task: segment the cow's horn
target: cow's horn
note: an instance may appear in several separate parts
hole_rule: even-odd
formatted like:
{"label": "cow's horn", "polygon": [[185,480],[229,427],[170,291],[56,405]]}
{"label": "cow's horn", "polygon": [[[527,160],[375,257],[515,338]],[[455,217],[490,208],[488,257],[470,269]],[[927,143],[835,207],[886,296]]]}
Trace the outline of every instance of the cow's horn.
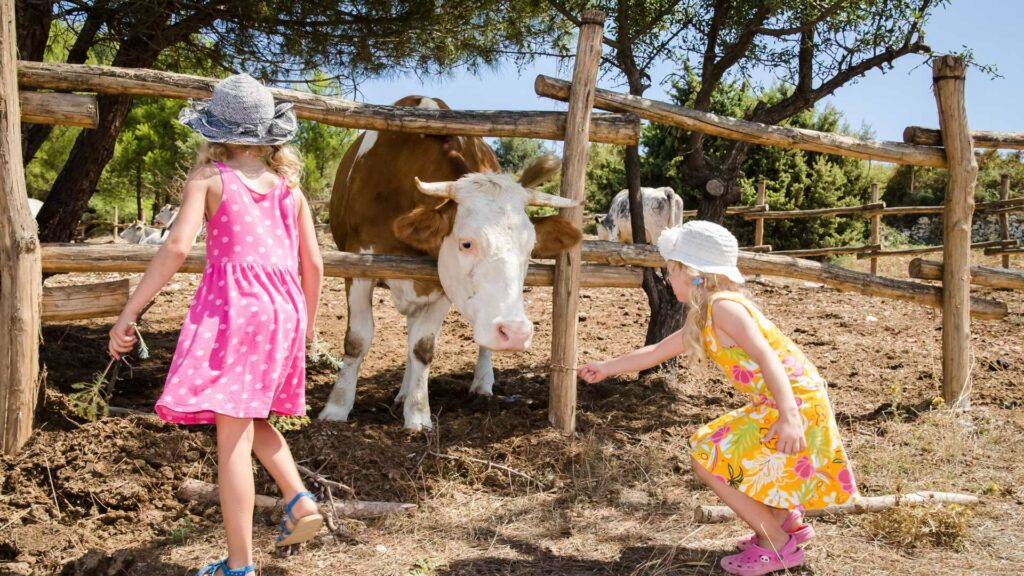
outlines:
{"label": "cow's horn", "polygon": [[579,205],[579,201],[574,200],[567,198],[533,190],[529,190],[528,204],[534,206],[543,206],[557,208],[566,208]]}
{"label": "cow's horn", "polygon": [[424,194],[430,196],[455,199],[455,183],[451,181],[437,182],[431,182],[425,183],[420,181],[418,177],[414,177],[415,184],[419,191]]}

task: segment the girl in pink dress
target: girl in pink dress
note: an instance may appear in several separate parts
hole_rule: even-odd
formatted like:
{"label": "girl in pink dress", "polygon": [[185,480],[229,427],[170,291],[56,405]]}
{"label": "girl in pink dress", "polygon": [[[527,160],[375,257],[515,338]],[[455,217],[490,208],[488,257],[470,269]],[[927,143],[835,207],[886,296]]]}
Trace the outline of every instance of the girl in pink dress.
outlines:
{"label": "girl in pink dress", "polygon": [[323,271],[311,210],[297,185],[301,166],[297,153],[283,144],[295,136],[296,122],[290,103],[276,104],[270,91],[246,74],[233,76],[218,83],[210,101],[190,103],[178,119],[207,139],[185,186],[176,223],[110,332],[109,352],[116,358],[132,349],[136,339],[132,326],[139,313],[179,269],[204,218],[207,222],[206,267],[183,325],[162,394],[156,405],[157,414],[166,421],[184,424],[216,424],[218,480],[228,551],[227,558],[199,570],[199,575],[243,576],[256,570],[252,560],[252,520],[254,504],[253,452],[278,484],[286,505],[277,546],[297,544],[315,537],[323,522],[312,494],[306,491],[284,437],[266,421],[270,414],[305,415],[305,344],[312,341]]}

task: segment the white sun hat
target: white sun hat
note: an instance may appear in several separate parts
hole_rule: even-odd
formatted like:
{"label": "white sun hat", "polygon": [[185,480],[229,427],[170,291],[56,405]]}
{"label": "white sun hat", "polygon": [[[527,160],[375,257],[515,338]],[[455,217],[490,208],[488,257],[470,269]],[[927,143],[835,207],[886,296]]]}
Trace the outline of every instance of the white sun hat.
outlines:
{"label": "white sun hat", "polygon": [[661,234],[657,243],[659,251],[664,259],[677,261],[702,273],[720,274],[737,283],[744,283],[744,278],[737,267],[738,243],[735,237],[725,228],[712,222],[700,220],[692,220],[682,225],[665,229]]}

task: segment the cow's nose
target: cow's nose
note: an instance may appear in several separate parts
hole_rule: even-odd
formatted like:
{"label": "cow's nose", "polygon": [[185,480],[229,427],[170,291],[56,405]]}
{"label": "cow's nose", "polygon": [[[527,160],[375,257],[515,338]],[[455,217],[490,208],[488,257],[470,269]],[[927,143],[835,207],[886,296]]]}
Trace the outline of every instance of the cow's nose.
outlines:
{"label": "cow's nose", "polygon": [[497,339],[500,350],[517,351],[524,351],[529,347],[532,339],[533,331],[533,326],[531,322],[527,321],[506,321],[497,324]]}

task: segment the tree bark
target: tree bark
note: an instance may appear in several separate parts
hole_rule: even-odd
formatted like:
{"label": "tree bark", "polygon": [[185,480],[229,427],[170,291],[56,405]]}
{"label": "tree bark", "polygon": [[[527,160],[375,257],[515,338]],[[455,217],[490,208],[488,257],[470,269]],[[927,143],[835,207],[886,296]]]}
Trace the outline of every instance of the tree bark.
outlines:
{"label": "tree bark", "polygon": [[[23,60],[39,61],[43,60],[53,16],[53,0],[15,0],[16,20],[18,22],[17,37],[18,59]],[[21,141],[23,160],[23,165],[27,165],[38,149],[38,145],[33,143],[39,138],[36,134],[43,134],[42,141],[50,133],[51,127],[24,123],[21,125],[22,133]]]}

